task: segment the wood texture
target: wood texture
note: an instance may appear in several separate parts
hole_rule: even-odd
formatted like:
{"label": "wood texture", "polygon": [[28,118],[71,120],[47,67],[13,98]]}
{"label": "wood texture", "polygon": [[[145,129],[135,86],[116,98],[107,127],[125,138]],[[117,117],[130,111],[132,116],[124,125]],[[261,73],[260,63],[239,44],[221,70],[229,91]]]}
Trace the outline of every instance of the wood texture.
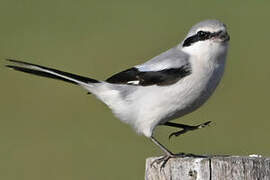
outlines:
{"label": "wood texture", "polygon": [[195,158],[191,157],[181,158],[174,158],[169,160],[166,165],[162,170],[159,165],[155,164],[151,167],[151,162],[160,157],[154,157],[146,159],[146,166],[145,179],[148,180],[270,180],[270,158],[256,157],[225,156],[213,156],[205,158]]}

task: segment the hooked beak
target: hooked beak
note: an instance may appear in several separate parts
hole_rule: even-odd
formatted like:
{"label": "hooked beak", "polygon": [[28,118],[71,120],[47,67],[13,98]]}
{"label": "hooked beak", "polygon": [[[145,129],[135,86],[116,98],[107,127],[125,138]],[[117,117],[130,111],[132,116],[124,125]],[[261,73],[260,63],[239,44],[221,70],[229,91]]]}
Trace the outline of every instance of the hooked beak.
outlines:
{"label": "hooked beak", "polygon": [[229,34],[225,31],[226,32],[223,31],[218,34],[218,38],[222,40],[223,42],[227,42],[231,39],[230,38]]}

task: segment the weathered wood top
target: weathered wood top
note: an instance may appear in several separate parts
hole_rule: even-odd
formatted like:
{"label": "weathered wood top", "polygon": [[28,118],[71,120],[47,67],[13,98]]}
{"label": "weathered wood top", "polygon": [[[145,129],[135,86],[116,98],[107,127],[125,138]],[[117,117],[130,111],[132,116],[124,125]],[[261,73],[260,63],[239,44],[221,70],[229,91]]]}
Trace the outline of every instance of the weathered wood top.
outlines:
{"label": "weathered wood top", "polygon": [[155,164],[151,167],[151,162],[160,157],[151,157],[146,160],[146,166],[145,179],[148,180],[270,180],[270,158],[266,158],[258,156],[247,156],[243,157],[237,156],[211,156],[213,157],[201,158],[188,157],[182,158],[173,158],[169,160],[164,168],[160,170],[160,165]]}

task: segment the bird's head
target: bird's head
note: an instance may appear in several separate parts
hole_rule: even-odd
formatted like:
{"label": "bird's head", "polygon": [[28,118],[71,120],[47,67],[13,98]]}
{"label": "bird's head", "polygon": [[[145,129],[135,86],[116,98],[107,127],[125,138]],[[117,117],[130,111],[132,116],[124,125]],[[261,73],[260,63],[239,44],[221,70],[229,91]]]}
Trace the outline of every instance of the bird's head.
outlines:
{"label": "bird's head", "polygon": [[210,59],[215,59],[220,56],[226,55],[228,47],[228,43],[230,39],[230,37],[227,31],[226,26],[226,25],[221,22],[217,20],[207,20],[198,23],[191,28],[186,37],[180,45],[179,45],[182,50],[192,56],[205,57],[206,57],[206,59],[212,58]]}

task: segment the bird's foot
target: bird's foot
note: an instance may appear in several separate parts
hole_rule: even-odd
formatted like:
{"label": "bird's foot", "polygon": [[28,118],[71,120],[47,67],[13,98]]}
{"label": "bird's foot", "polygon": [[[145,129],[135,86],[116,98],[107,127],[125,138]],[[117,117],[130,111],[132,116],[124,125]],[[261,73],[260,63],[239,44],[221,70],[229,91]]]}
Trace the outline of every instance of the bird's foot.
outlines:
{"label": "bird's foot", "polygon": [[181,131],[177,131],[172,133],[169,135],[169,140],[172,136],[176,136],[176,137],[189,131],[191,131],[203,128],[207,126],[210,126],[208,125],[212,122],[211,121],[207,121],[207,122],[194,126],[187,125],[183,125],[181,126],[182,130]]}
{"label": "bird's foot", "polygon": [[156,164],[158,165],[161,164],[160,167],[160,171],[164,168],[166,164],[169,160],[170,159],[176,157],[176,155],[174,154],[167,154],[163,156],[162,157],[155,160],[151,163],[151,167],[155,166],[153,165]]}
{"label": "bird's foot", "polygon": [[162,157],[155,160],[151,163],[151,167],[153,167],[155,163],[156,164],[158,165],[161,164],[160,167],[160,171],[164,168],[166,164],[169,160],[169,159],[174,158],[182,158],[186,157],[201,158],[206,158],[209,156],[203,155],[198,155],[190,153],[180,153],[176,154],[167,154],[163,156]]}

